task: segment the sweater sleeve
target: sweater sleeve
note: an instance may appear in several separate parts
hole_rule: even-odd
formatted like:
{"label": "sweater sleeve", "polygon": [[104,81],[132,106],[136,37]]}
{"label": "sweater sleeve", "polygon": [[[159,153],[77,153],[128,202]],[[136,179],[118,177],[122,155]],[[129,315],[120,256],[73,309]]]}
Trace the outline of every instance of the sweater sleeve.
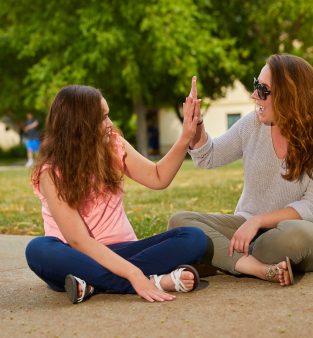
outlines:
{"label": "sweater sleeve", "polygon": [[309,182],[306,190],[302,198],[301,199],[288,204],[287,206],[294,208],[299,214],[303,220],[307,220],[308,221],[313,222],[313,180],[309,178]]}
{"label": "sweater sleeve", "polygon": [[243,139],[249,135],[249,129],[255,122],[255,113],[250,113],[235,123],[227,132],[220,136],[213,139],[208,135],[208,140],[204,145],[196,149],[189,149],[188,153],[190,154],[195,165],[196,166],[202,168],[213,168],[225,165],[243,157]]}

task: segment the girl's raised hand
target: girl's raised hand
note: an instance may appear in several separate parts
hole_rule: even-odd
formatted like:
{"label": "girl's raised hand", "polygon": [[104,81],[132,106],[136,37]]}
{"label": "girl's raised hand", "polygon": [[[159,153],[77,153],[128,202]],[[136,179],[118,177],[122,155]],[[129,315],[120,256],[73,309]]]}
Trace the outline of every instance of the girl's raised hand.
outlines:
{"label": "girl's raised hand", "polygon": [[187,97],[183,106],[184,119],[183,124],[183,135],[181,136],[186,137],[186,139],[190,142],[196,134],[197,124],[201,119],[200,104],[201,100],[197,99],[197,77],[193,76],[192,80],[190,93],[188,97]]}
{"label": "girl's raised hand", "polygon": [[192,77],[191,87],[190,94],[189,92],[189,97],[194,98],[192,99],[197,99],[197,77],[195,76]]}
{"label": "girl's raised hand", "polygon": [[198,117],[198,122],[201,121],[201,112],[200,107],[201,99],[198,99],[197,96],[197,78],[198,77],[194,76],[192,78],[190,94],[189,93],[189,97],[194,98],[192,99],[196,100],[196,104],[194,117]]}

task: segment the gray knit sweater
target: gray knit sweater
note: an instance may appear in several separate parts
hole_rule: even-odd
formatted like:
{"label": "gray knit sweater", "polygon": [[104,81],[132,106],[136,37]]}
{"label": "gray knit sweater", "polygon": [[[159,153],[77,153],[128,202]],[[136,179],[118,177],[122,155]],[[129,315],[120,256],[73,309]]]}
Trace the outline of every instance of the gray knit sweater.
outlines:
{"label": "gray knit sweater", "polygon": [[214,168],[234,161],[243,158],[244,170],[244,187],[236,208],[235,213],[242,216],[247,219],[251,216],[268,212],[287,207],[293,207],[300,215],[305,220],[313,222],[313,181],[306,174],[301,181],[290,182],[282,178],[281,174],[285,172],[283,160],[278,159],[273,147],[270,126],[260,123],[255,113],[253,112],[238,120],[224,135],[213,139],[209,136],[206,144],[199,148],[189,151],[195,165],[201,168]]}

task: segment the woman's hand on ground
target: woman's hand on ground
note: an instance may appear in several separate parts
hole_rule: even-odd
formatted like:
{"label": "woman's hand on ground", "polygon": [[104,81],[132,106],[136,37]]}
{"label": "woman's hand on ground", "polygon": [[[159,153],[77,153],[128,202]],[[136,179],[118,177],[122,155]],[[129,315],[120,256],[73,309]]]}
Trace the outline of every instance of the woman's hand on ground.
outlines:
{"label": "woman's hand on ground", "polygon": [[173,299],[177,298],[173,295],[167,293],[156,288],[156,287],[153,282],[146,277],[142,272],[135,274],[137,275],[130,279],[129,280],[138,295],[143,298],[150,302],[158,301],[159,302],[175,300]]}
{"label": "woman's hand on ground", "polygon": [[253,217],[252,217],[241,225],[234,234],[230,242],[229,251],[229,255],[232,256],[235,250],[239,253],[244,253],[247,257],[249,253],[249,246],[252,240],[257,233],[260,228],[260,225],[258,221]]}

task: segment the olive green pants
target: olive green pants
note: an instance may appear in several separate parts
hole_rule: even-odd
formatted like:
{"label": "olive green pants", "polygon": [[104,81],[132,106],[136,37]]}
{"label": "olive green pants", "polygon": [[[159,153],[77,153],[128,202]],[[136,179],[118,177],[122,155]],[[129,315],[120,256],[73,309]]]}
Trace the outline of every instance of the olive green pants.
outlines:
{"label": "olive green pants", "polygon": [[[284,260],[287,255],[290,258],[296,270],[303,272],[313,271],[313,223],[308,221],[300,220],[290,220],[280,222],[275,228],[259,232],[250,244],[249,249],[250,254],[260,261],[267,264],[274,264]],[[177,213],[170,218],[168,228],[171,229],[176,227],[193,226],[202,229],[209,239],[207,252],[203,258],[201,263],[207,264],[229,272],[235,274],[239,274],[235,270],[236,263],[244,254],[235,252],[231,257],[228,253],[230,241],[235,231],[247,220],[241,216],[225,214],[211,214],[185,211]]]}

